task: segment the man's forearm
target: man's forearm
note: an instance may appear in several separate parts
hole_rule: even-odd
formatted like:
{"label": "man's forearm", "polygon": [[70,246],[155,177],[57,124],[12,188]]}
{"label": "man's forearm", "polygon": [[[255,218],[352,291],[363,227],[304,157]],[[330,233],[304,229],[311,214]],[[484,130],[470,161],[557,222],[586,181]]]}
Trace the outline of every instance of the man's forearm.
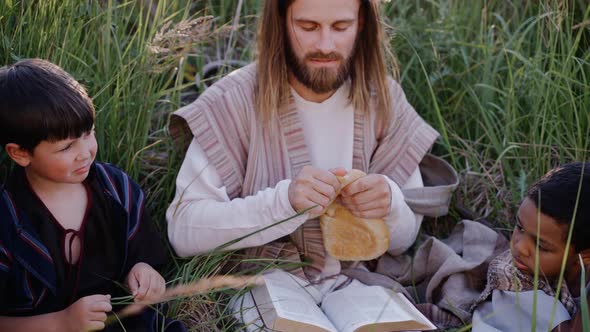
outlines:
{"label": "man's forearm", "polygon": [[[177,203],[173,202],[167,213],[168,227],[170,241],[179,256],[190,256],[205,253],[231,241],[259,230],[296,214],[292,209],[281,191],[285,190],[288,185],[287,181],[279,184],[274,188],[269,188],[259,192],[253,196],[226,201],[204,200]],[[260,246],[291,233],[306,220],[307,216],[300,216],[279,225],[273,226],[269,229],[252,235],[239,242],[222,249],[229,250]]]}
{"label": "man's forearm", "polygon": [[[392,197],[391,208],[390,214],[385,221],[390,231],[390,245],[388,252],[393,255],[397,255],[402,253],[410,247],[415,241],[423,216],[412,211],[405,201],[403,194],[397,184],[392,180],[388,178],[390,185]],[[414,188],[423,187],[420,171],[416,169],[403,188]]]}
{"label": "man's forearm", "polygon": [[[166,212],[169,239],[177,254],[184,257],[205,253],[222,245],[296,214],[289,201],[288,194],[289,179],[278,182],[274,188],[268,188],[245,198],[230,199],[220,177],[197,142],[193,140],[187,152],[185,159],[177,177],[177,189],[176,196]],[[258,246],[262,245],[292,232],[307,219],[303,216],[251,236],[233,245],[222,249],[227,250]]]}

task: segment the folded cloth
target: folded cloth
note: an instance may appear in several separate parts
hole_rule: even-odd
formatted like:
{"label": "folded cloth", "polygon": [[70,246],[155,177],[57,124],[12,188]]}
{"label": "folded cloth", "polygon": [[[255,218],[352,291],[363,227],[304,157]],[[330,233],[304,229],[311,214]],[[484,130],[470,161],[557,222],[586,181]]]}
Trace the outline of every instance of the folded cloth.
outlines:
{"label": "folded cloth", "polygon": [[509,247],[508,240],[500,234],[479,222],[464,220],[457,224],[449,237],[442,240],[431,236],[426,238],[417,248],[414,255],[406,254],[397,256],[385,255],[379,259],[376,270],[372,272],[355,269],[344,270],[343,273],[366,284],[383,286],[405,294],[413,298],[419,309],[435,324],[440,328],[457,327],[471,321],[471,307],[485,288],[486,274],[489,262]]}

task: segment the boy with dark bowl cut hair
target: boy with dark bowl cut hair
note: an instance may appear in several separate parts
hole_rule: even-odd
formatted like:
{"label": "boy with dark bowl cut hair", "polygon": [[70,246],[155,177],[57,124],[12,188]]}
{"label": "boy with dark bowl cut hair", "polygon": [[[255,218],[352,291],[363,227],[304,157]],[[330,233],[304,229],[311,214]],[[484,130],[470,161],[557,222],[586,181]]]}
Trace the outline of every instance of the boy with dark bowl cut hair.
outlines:
{"label": "boy with dark bowl cut hair", "polygon": [[[0,187],[0,331],[84,331],[105,329],[107,314],[112,311],[111,298],[127,295],[118,283],[127,285],[137,301],[147,300],[165,292],[165,280],[155,268],[161,268],[168,260],[167,253],[144,207],[145,197],[142,189],[122,171],[111,165],[95,161],[97,143],[94,133],[95,112],[94,107],[84,88],[71,76],[58,66],[43,60],[29,59],[0,69],[0,144],[16,166],[4,185]],[[161,330],[162,319],[157,319],[154,309],[107,326],[107,330],[148,331]],[[183,329],[177,324],[173,324],[166,331]]]}

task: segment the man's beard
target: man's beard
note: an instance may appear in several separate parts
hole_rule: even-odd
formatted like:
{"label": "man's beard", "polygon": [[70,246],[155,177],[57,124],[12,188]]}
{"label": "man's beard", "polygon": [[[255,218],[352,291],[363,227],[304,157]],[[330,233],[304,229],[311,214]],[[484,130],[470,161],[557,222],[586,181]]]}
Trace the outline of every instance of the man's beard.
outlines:
{"label": "man's beard", "polygon": [[[296,56],[289,42],[286,42],[286,59],[287,65],[297,80],[306,87],[318,94],[330,92],[338,89],[350,77],[350,70],[354,56],[353,52],[346,60],[339,53],[333,52],[328,54],[324,54],[320,52],[309,53],[305,55],[303,59]],[[340,64],[337,69],[327,68],[314,69],[307,66],[305,62],[310,59],[333,60],[339,60]]]}

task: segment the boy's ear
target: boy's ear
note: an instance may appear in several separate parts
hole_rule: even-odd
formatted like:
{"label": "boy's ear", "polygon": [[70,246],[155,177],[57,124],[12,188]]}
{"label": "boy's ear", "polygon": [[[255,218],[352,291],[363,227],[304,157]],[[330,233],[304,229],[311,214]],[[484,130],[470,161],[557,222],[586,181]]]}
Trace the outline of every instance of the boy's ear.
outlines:
{"label": "boy's ear", "polygon": [[[584,265],[585,266],[589,266],[590,264],[590,249],[585,249],[578,253],[581,257],[582,258],[582,262]],[[576,258],[577,260],[577,257]],[[579,264],[579,261],[578,262]]]}
{"label": "boy's ear", "polygon": [[21,148],[18,144],[12,143],[7,143],[5,146],[5,150],[11,159],[19,165],[23,167],[27,167],[30,163],[31,157],[31,153],[25,149]]}

